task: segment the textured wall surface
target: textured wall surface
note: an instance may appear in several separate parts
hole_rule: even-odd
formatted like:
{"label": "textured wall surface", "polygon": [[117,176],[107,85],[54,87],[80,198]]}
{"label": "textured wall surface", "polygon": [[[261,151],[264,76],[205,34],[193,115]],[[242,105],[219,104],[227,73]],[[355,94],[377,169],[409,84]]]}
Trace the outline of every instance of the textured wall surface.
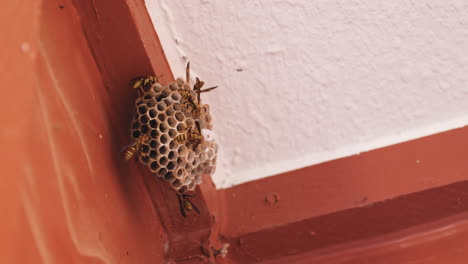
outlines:
{"label": "textured wall surface", "polygon": [[214,117],[214,128],[220,144],[220,153],[218,169],[213,178],[218,188],[226,187],[290,170],[439,132],[468,124],[468,15],[468,2],[460,0],[436,1],[406,1],[402,0],[382,2],[356,1],[308,1],[304,0],[270,1],[248,0],[225,2],[221,1],[145,0],[175,76],[184,76],[184,66],[187,59],[191,60],[194,73],[199,76],[209,85],[220,85],[219,89],[204,96],[205,102],[211,104]]}

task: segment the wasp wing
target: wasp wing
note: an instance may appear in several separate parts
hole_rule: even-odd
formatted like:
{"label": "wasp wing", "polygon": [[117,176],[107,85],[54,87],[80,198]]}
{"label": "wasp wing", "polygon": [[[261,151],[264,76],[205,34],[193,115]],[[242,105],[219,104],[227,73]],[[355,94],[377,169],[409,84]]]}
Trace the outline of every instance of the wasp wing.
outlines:
{"label": "wasp wing", "polygon": [[183,217],[186,217],[186,215],[182,200],[180,195],[177,195],[179,203],[179,208],[181,213]]}
{"label": "wasp wing", "polygon": [[186,198],[191,204],[192,208],[200,215],[200,211],[196,205],[192,202]]}
{"label": "wasp wing", "polygon": [[122,153],[129,148],[136,145],[137,144],[136,140],[135,142],[125,145],[121,148],[120,153]]}
{"label": "wasp wing", "polygon": [[207,88],[200,91],[200,93],[203,93],[208,92],[212,90],[217,88],[219,86],[215,86],[213,87]]}

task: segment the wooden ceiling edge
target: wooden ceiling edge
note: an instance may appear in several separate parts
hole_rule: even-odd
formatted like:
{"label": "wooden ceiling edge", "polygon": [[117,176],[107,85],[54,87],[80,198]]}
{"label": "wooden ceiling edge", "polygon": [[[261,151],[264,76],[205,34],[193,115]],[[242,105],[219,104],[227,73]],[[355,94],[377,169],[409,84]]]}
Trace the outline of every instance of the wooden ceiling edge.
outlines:
{"label": "wooden ceiling edge", "polygon": [[353,208],[369,206],[382,201],[455,183],[468,180],[468,166],[466,160],[468,149],[464,143],[468,138],[468,127],[462,127],[394,145],[323,163],[265,178],[245,183],[221,190],[223,202],[223,216],[227,219],[221,228],[224,235],[230,237],[236,237],[273,227],[286,225],[291,223]]}
{"label": "wooden ceiling edge", "polygon": [[[172,226],[168,228],[168,232],[169,241],[173,241],[172,248],[179,248],[183,245],[192,248],[185,254],[179,250],[169,250],[168,258],[177,263],[193,263],[193,261],[199,261],[196,263],[212,263],[216,257],[214,255],[215,251],[224,245],[219,239],[219,226],[216,222],[220,221],[221,217],[218,213],[220,207],[219,198],[220,193],[216,188],[210,176],[204,174],[202,183],[195,191],[196,197],[194,201],[201,210],[205,219],[201,225],[196,225],[190,224],[192,227],[190,231],[178,232],[179,228],[185,225],[185,221],[190,219],[182,219],[178,210],[174,213],[174,206],[169,214],[162,216],[162,218],[167,218],[165,222],[176,220],[177,226]],[[147,11],[144,0],[127,0],[128,5],[144,46],[146,49],[154,70],[155,74],[170,72],[169,79],[171,81],[175,80],[166,57],[158,35]],[[188,235],[181,240],[193,240],[195,236],[202,240],[189,246],[184,241],[180,241],[181,236]],[[165,194],[170,196],[172,191],[163,185],[161,188]],[[153,180],[153,177],[149,177],[148,180]],[[191,215],[187,217],[199,217]],[[199,249],[198,253],[196,248]]]}
{"label": "wooden ceiling edge", "polygon": [[161,42],[146,7],[145,0],[126,0],[130,13],[135,23],[136,28],[143,44],[143,48],[146,50],[155,74],[158,76],[163,73],[168,74],[161,78],[162,82],[171,82],[175,80],[174,76],[164,52]]}
{"label": "wooden ceiling edge", "polygon": [[[264,214],[261,208],[264,204],[275,203],[276,199],[283,199],[283,204],[292,202],[285,200],[280,192],[276,198],[273,188],[267,194],[262,193],[262,186],[273,178],[279,179],[279,175],[257,181],[257,186],[247,190],[254,195],[259,195],[255,199],[241,202],[231,198],[233,188],[245,188],[236,186],[227,190],[216,190],[209,177],[204,177],[204,182],[196,191],[198,196],[195,202],[202,211],[202,216],[191,215],[184,219],[179,213],[177,200],[175,194],[166,184],[162,184],[146,170],[140,169],[144,182],[157,212],[166,230],[166,235],[170,245],[166,257],[177,263],[191,263],[196,259],[197,263],[208,263],[214,259],[214,252],[223,246],[223,242],[230,243],[228,256],[232,253],[235,258],[236,251],[243,250],[236,244],[249,235],[260,235],[265,231],[255,224],[254,232],[243,235],[222,238],[221,234],[229,227],[241,225],[256,218],[257,206],[247,215],[237,209],[250,203],[255,204],[260,204],[258,216]],[[147,11],[143,0],[127,0],[115,1],[109,0],[84,2],[75,0],[74,3],[85,22],[84,26],[90,48],[107,85],[111,87],[124,87],[130,78],[142,74],[164,74],[162,81],[168,83],[174,79],[160,42]],[[129,41],[122,44],[122,48],[127,48],[128,54],[121,54],[122,50],[108,48],[115,44],[115,38]],[[132,24],[125,31],[120,31],[111,22],[122,20]],[[311,205],[307,198],[307,192],[300,192],[299,197],[303,202],[300,209]],[[287,238],[272,236],[264,239],[274,239],[270,242],[281,241],[288,242]],[[372,201],[377,203],[382,200],[378,200],[363,202],[362,206],[373,206]],[[306,234],[314,238],[316,231],[312,230]],[[312,218],[308,217],[306,221],[320,219],[320,216]],[[285,222],[289,226],[294,225],[293,221],[289,220]],[[294,251],[286,252],[286,255],[296,255]],[[237,218],[230,218],[235,214],[239,214]],[[463,137],[468,129],[464,128]],[[131,115],[125,113],[128,120]],[[114,13],[115,8],[119,8],[118,12]],[[289,174],[297,174],[296,170]],[[237,207],[229,207],[237,203]],[[292,214],[300,212],[296,209]],[[305,230],[297,229],[298,233]],[[133,91],[127,91],[130,96]],[[463,195],[462,203],[466,201]],[[129,100],[128,105],[134,103]],[[316,168],[324,165],[312,166]],[[458,154],[465,153],[459,150]],[[238,221],[242,216],[244,220]],[[356,157],[346,158],[351,160]],[[411,184],[416,187],[416,182]],[[271,216],[266,212],[267,217]]]}
{"label": "wooden ceiling edge", "polygon": [[[217,190],[210,175],[203,175],[203,183],[199,186],[195,192],[198,197],[195,201],[208,217],[204,223],[204,225],[198,226],[198,230],[191,230],[195,234],[203,234],[204,241],[201,241],[201,247],[198,245],[202,250],[198,254],[190,253],[185,256],[180,256],[184,254],[175,254],[167,257],[178,263],[183,263],[187,261],[191,264],[194,259],[198,261],[207,261],[208,264],[216,258],[220,261],[219,257],[213,255],[226,244],[220,241],[220,227],[219,223],[222,218],[222,214],[221,210],[222,206],[221,192]],[[158,35],[153,25],[150,17],[147,11],[144,0],[126,0],[145,48],[147,49],[148,57],[153,59],[151,60],[153,67],[155,73],[164,72],[171,72],[169,77],[171,81],[175,80],[166,57]],[[173,227],[171,232],[175,232],[172,236],[177,237],[181,236],[173,229],[178,229]],[[174,247],[179,247],[178,242],[174,242]],[[176,217],[180,220],[180,215],[174,216],[172,213],[172,218]],[[171,240],[171,235],[169,233],[169,240]],[[182,226],[184,224],[179,222]]]}
{"label": "wooden ceiling edge", "polygon": [[[428,263],[461,263],[465,263],[464,253],[456,253],[456,251],[461,251],[465,252],[468,248],[468,213],[462,213],[456,215],[447,217],[433,222],[423,224],[374,238],[355,241],[319,250],[306,252],[301,254],[287,256],[262,262],[266,264],[299,263],[297,264],[319,263],[323,264],[342,263],[362,263],[371,260],[375,263],[405,263],[415,259],[426,259]],[[461,247],[448,248],[447,244],[456,242]],[[446,256],[447,254],[452,255],[451,259]],[[454,254],[450,253],[454,250]]]}
{"label": "wooden ceiling edge", "polygon": [[[462,242],[468,250],[468,202],[468,181],[462,181],[444,186],[402,196],[373,204],[332,213],[242,235],[233,237],[222,237],[231,245],[229,257],[232,263],[253,263],[258,262],[269,263],[359,263],[374,258],[381,259],[371,263],[387,263],[382,261],[384,254],[387,258],[415,256],[421,253],[416,251],[412,252],[406,249],[417,245],[438,248],[428,242],[441,246],[446,239]],[[440,247],[442,252],[433,252],[441,256],[454,249]],[[399,253],[398,249],[406,250]]]}
{"label": "wooden ceiling edge", "polygon": [[[160,79],[163,84],[173,82],[174,78],[158,36],[154,28],[143,0],[124,0],[82,1],[74,0],[73,3],[78,12],[88,44],[110,95],[112,100],[112,89],[120,89],[126,86],[132,77],[148,75],[165,75]],[[220,220],[210,210],[215,210],[213,207],[209,209],[206,200],[216,200],[217,192],[209,177],[204,178],[203,192],[198,186],[195,192],[197,197],[192,200],[200,208],[201,216],[191,213],[185,218],[180,214],[179,205],[175,191],[166,183],[156,178],[144,167],[134,169],[135,173],[134,177],[141,177],[146,192],[153,205],[156,214],[160,219],[165,232],[164,236],[169,246],[165,253],[165,257],[169,263],[209,263],[214,261],[213,253],[219,244],[218,235],[213,223]],[[124,127],[127,120],[129,125],[131,114],[123,108],[121,113],[117,113],[110,122],[113,126]],[[114,102],[114,104],[130,109],[133,103],[131,98],[135,98],[135,91],[128,89],[123,97],[127,102]]]}

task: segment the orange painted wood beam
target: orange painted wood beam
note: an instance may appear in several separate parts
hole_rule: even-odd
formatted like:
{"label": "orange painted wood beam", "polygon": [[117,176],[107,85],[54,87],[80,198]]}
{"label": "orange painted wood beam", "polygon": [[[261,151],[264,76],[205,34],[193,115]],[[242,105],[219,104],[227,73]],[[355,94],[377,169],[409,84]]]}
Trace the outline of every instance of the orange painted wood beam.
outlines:
{"label": "orange painted wood beam", "polygon": [[[130,122],[133,114],[133,105],[136,98],[136,91],[128,87],[129,80],[138,76],[154,75],[161,76],[161,83],[166,84],[174,80],[159,40],[148,14],[143,0],[127,0],[119,1],[107,0],[86,2],[77,0],[73,2],[78,10],[82,19],[83,28],[95,60],[103,77],[104,82],[108,95],[104,98],[108,104],[109,122],[114,129],[114,152],[121,146],[128,143]],[[197,189],[194,201],[202,212],[201,216],[191,215],[185,219],[180,213],[178,200],[176,194],[168,184],[159,180],[146,169],[138,164],[126,168],[128,172],[123,182],[131,185],[135,180],[144,182],[139,187],[141,193],[146,193],[154,211],[145,212],[149,215],[156,213],[161,222],[163,229],[161,236],[166,244],[164,255],[165,259],[180,263],[208,263],[212,257],[211,246],[216,244],[217,236],[211,236],[212,218],[205,203],[203,194]]]}
{"label": "orange painted wood beam", "polygon": [[[466,224],[468,196],[468,127],[461,128],[384,148],[247,183],[224,190],[216,190],[208,176],[194,199],[203,214],[185,219],[179,215],[177,197],[168,185],[156,180],[148,171],[136,164],[122,164],[119,150],[129,139],[128,131],[135,92],[127,87],[129,79],[139,75],[164,74],[162,82],[167,83],[174,79],[148,14],[143,0],[101,1],[64,0],[25,5],[9,0],[0,19],[6,25],[15,20],[24,30],[5,30],[8,37],[0,56],[7,63],[2,74],[6,87],[16,87],[21,79],[22,88],[5,90],[2,98],[5,109],[2,119],[11,125],[2,136],[3,147],[19,150],[4,153],[5,173],[13,175],[22,170],[22,177],[8,177],[2,186],[15,186],[2,191],[5,199],[13,201],[4,209],[14,215],[4,219],[5,237],[20,237],[16,244],[6,240],[0,241],[9,252],[31,252],[27,255],[1,254],[6,263],[29,262],[44,257],[43,244],[58,252],[55,259],[92,261],[96,259],[80,252],[66,237],[71,219],[79,219],[82,205],[94,205],[96,214],[107,222],[105,234],[89,235],[107,247],[110,257],[126,263],[164,261],[175,263],[254,263],[390,263],[419,260],[428,263],[446,263],[443,259],[462,264],[463,254],[468,237]],[[67,185],[57,177],[75,172],[71,190],[84,190],[84,198],[72,195],[66,200],[76,204],[71,218],[62,212],[63,205],[56,191]],[[227,259],[213,256],[213,250],[221,248],[223,242],[230,243]],[[19,107],[30,114],[32,120],[18,119],[9,114]],[[31,221],[35,209],[45,213],[38,221]],[[29,162],[25,167],[22,158],[27,150]],[[94,169],[92,175],[84,170],[90,163]],[[127,226],[123,233],[116,232],[116,226]],[[34,175],[24,168],[33,168]],[[35,199],[25,199],[32,193]],[[41,182],[33,181],[39,175]]]}
{"label": "orange painted wood beam", "polygon": [[[467,225],[468,221],[468,181],[463,181],[445,186],[414,193],[383,201],[312,218],[239,236],[228,240],[232,246],[230,258],[236,263],[255,263],[259,261],[263,263],[314,263],[320,259],[320,263],[340,263],[344,259],[355,259],[351,263],[366,263],[367,259],[380,258],[382,254],[394,260],[399,256],[410,255],[419,256],[421,252],[411,252],[406,248],[419,246],[424,247],[434,244],[440,246],[437,253],[442,254],[455,250],[451,247],[447,248],[444,244],[446,239],[452,239],[461,243],[455,247],[459,250],[468,249]],[[460,233],[460,238],[454,237]],[[393,252],[393,256],[387,252]],[[461,259],[459,254],[457,258]]]}
{"label": "orange painted wood beam", "polygon": [[464,127],[445,132],[340,159],[331,161],[263,179],[239,185],[222,191],[223,206],[219,209],[221,213],[226,219],[221,229],[224,235],[234,237],[266,229],[345,210],[357,207],[368,206],[381,201],[460,181],[468,180],[468,127]]}

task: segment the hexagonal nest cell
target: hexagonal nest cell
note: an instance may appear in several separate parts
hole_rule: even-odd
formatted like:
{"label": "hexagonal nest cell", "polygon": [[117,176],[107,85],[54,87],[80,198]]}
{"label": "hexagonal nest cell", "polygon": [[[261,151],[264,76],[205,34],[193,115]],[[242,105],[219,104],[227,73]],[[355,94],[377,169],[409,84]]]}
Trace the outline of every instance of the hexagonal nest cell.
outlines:
{"label": "hexagonal nest cell", "polygon": [[217,143],[213,140],[208,141],[206,137],[198,141],[190,140],[190,133],[202,136],[203,132],[209,132],[212,128],[212,118],[207,104],[200,105],[200,116],[193,113],[193,107],[189,107],[188,100],[183,97],[180,91],[186,91],[196,99],[196,93],[180,78],[166,86],[156,83],[135,101],[135,113],[131,127],[131,135],[133,139],[138,139],[141,135],[146,134],[150,136],[150,140],[141,146],[139,158],[140,162],[144,164],[159,177],[170,183],[173,188],[180,193],[194,190],[196,186],[201,183],[203,174],[211,175],[215,172],[218,147]]}

